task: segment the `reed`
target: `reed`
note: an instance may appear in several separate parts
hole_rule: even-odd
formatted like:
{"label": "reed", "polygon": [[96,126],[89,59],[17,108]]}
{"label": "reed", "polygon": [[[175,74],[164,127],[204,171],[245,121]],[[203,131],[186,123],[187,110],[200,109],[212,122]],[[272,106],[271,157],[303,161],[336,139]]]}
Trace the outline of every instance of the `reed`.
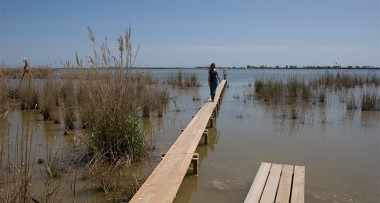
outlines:
{"label": "reed", "polygon": [[365,80],[366,82],[366,84],[372,84],[376,86],[380,86],[380,77],[379,77],[375,74],[370,74],[368,75],[367,75]]}
{"label": "reed", "polygon": [[357,101],[354,95],[353,94],[352,92],[350,96],[348,96],[348,98],[346,100],[346,109],[349,110],[357,109],[358,108]]}
{"label": "reed", "polygon": [[2,78],[6,78],[15,79],[21,78],[21,77],[23,73],[23,69],[21,68],[1,68],[1,72]]}
{"label": "reed", "polygon": [[361,110],[364,111],[380,111],[380,96],[378,95],[374,92],[366,92],[362,95],[361,102]]}
{"label": "reed", "polygon": [[380,78],[375,74],[371,74],[366,76],[353,74],[343,73],[331,74],[333,73],[326,73],[311,81],[312,84],[315,84],[315,86],[320,86],[327,87],[333,89],[340,90],[344,88],[352,88],[357,87],[355,86],[361,87],[364,85],[370,85],[379,86],[379,84]]}
{"label": "reed", "polygon": [[263,92],[264,86],[264,81],[262,80],[256,80],[255,83],[255,93],[257,94],[261,94]]}
{"label": "reed", "polygon": [[20,99],[20,106],[21,110],[28,110],[35,109],[39,109],[39,92],[36,86],[33,85],[32,87],[21,87],[21,89],[19,89],[19,96],[18,96]]}
{"label": "reed", "polygon": [[42,91],[40,91],[39,101],[40,105],[40,110],[43,116],[44,120],[48,121],[53,120],[55,121],[59,121],[59,117],[55,108],[57,104],[57,101],[59,97],[59,94],[58,85],[54,77],[51,69],[50,69],[47,74],[47,78],[42,88]]}
{"label": "reed", "polygon": [[285,95],[285,91],[287,91],[286,84],[281,81],[276,81],[272,79],[266,79],[265,81],[263,80],[257,80],[255,83],[255,94],[257,99],[261,99],[265,101],[266,102],[276,104],[282,100],[282,99]]}
{"label": "reed", "polygon": [[[158,116],[162,117],[168,102],[169,94],[167,87],[160,85],[162,83],[150,73],[125,71],[121,68],[115,69],[96,69],[99,63],[95,43],[95,37],[90,27],[88,27],[89,37],[94,45],[94,55],[89,58],[92,69],[84,69],[82,61],[76,53],[76,64],[78,68],[73,68],[71,61],[66,61],[64,65],[67,68],[65,74],[54,76],[52,68],[44,67],[39,75],[37,70],[33,68],[33,75],[39,78],[45,78],[43,82],[30,79],[18,88],[12,87],[3,78],[19,78],[22,74],[19,69],[1,70],[0,87],[0,99],[1,105],[8,100],[18,99],[22,109],[31,110],[39,108],[45,120],[64,120],[65,129],[71,130],[76,129],[81,131],[85,145],[86,155],[91,160],[89,164],[98,164],[98,168],[109,166],[110,170],[104,170],[92,175],[107,177],[108,179],[102,178],[99,184],[107,191],[118,189],[117,178],[109,181],[110,173],[114,173],[117,167],[129,165],[141,159],[149,148],[146,139],[146,133],[142,127],[143,115],[149,115],[153,111],[158,111]],[[0,185],[0,202],[55,201],[52,195],[59,193],[54,181],[56,168],[55,162],[49,159],[46,163],[42,161],[40,177],[42,181],[42,193],[37,195],[30,195],[30,187],[35,187],[30,163],[34,162],[31,158],[31,145],[33,137],[31,131],[26,131],[27,136],[17,135],[22,139],[15,145],[17,150],[16,154],[22,154],[21,159],[17,158],[12,177],[13,185],[7,185],[7,191]],[[125,51],[127,55],[125,63],[127,67],[131,65],[132,52],[130,42],[130,28],[126,34]],[[108,45],[103,44],[102,58],[104,66],[112,66]],[[182,82],[186,85],[200,85],[195,75],[187,77],[189,82]],[[123,59],[121,58],[113,64],[120,64]],[[3,162],[3,153],[1,148],[1,165]],[[20,163],[29,163],[21,166]],[[83,130],[77,127],[83,126]],[[11,161],[8,166],[12,166]]]}
{"label": "reed", "polygon": [[[138,125],[140,122],[139,114],[142,117],[149,117],[151,111],[156,110],[161,111],[168,99],[168,89],[159,86],[146,84],[150,82],[156,82],[150,74],[135,74],[129,73],[124,77],[120,77],[116,75],[110,70],[103,70],[96,75],[97,80],[87,81],[81,79],[80,74],[76,83],[78,112],[81,122],[90,136],[88,144],[89,150],[93,152],[100,151],[107,155],[107,159],[111,161],[115,161],[126,156],[130,158],[134,161],[138,160],[146,149],[145,134]],[[136,129],[133,131],[128,131],[132,129]]]}
{"label": "reed", "polygon": [[298,96],[298,95],[300,88],[300,84],[301,84],[295,76],[293,77],[289,77],[287,80],[287,87],[286,85],[287,91],[287,96],[290,100],[294,101]]}
{"label": "reed", "polygon": [[115,161],[126,157],[132,161],[137,161],[144,154],[146,149],[145,134],[142,128],[139,120],[137,116],[129,110],[125,109],[121,109],[116,105],[112,104],[105,107],[104,114],[99,116],[96,120],[93,128],[89,130],[91,134],[89,145],[90,152],[101,152],[109,161]]}
{"label": "reed", "polygon": [[180,70],[175,74],[170,74],[164,82],[164,84],[169,84],[174,86],[185,87],[200,87],[200,83],[198,80],[198,76],[194,73],[190,74],[186,74],[181,70]]}
{"label": "reed", "polygon": [[96,68],[98,67],[98,63],[99,59],[98,61],[99,58],[96,51],[95,36],[93,31],[91,27],[89,26],[87,26],[87,29],[89,33],[89,38],[90,40],[93,44],[93,50],[94,54],[93,57],[89,56],[89,62],[92,68]]}
{"label": "reed", "polygon": [[122,36],[120,36],[117,38],[119,53],[120,51],[120,68],[121,68],[125,67],[123,65],[123,53],[125,49],[124,48],[124,41]]}
{"label": "reed", "polygon": [[311,86],[304,83],[302,83],[301,86],[301,96],[302,94],[301,98],[305,101],[309,101],[311,96],[312,96],[312,91]]}
{"label": "reed", "polygon": [[7,110],[6,105],[7,102],[10,98],[8,94],[9,92],[9,85],[6,80],[1,77],[0,78],[0,113],[5,111]]}
{"label": "reed", "polygon": [[318,97],[318,101],[322,103],[324,103],[326,99],[326,91],[327,90],[323,89],[319,91]]}

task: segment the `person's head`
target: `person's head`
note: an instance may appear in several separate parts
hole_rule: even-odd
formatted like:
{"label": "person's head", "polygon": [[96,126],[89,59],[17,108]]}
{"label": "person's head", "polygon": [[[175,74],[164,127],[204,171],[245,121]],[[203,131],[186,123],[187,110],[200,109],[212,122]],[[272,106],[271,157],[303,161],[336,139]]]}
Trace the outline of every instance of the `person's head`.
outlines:
{"label": "person's head", "polygon": [[213,63],[210,65],[210,69],[214,69],[215,67],[215,63]]}

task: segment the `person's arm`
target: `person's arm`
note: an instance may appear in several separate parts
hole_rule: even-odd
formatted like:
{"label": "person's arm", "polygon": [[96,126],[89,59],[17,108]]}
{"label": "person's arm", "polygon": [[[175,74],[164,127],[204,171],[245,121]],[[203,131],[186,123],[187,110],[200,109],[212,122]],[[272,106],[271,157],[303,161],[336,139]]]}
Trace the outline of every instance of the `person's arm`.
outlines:
{"label": "person's arm", "polygon": [[210,71],[208,71],[208,84],[210,87]]}
{"label": "person's arm", "polygon": [[219,76],[218,71],[216,69],[216,74],[220,84],[221,80]]}

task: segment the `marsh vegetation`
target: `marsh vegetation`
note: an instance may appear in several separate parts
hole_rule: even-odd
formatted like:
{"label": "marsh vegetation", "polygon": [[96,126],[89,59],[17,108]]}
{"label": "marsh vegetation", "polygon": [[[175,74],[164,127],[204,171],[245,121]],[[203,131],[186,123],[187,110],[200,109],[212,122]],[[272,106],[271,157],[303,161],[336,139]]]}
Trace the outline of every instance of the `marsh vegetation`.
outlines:
{"label": "marsh vegetation", "polygon": [[[143,120],[155,116],[162,117],[166,111],[169,98],[169,84],[175,86],[190,86],[199,85],[197,75],[184,74],[180,70],[174,79],[168,75],[168,79],[160,80],[147,71],[131,71],[130,68],[133,64],[130,36],[131,28],[127,29],[125,37],[119,36],[117,40],[120,56],[111,56],[106,40],[102,44],[99,52],[96,48],[96,39],[92,29],[88,26],[89,38],[94,46],[93,55],[88,57],[88,63],[91,68],[84,68],[82,60],[76,55],[76,68],[71,61],[66,61],[64,65],[65,69],[54,69],[47,67],[33,68],[24,81],[20,80],[22,73],[22,68],[8,68],[2,67],[0,71],[0,111],[2,119],[6,121],[16,111],[26,115],[21,126],[20,121],[16,119],[14,124],[4,124],[1,131],[0,160],[1,177],[0,190],[0,202],[52,202],[63,201],[65,193],[69,193],[69,197],[75,200],[76,192],[75,186],[78,181],[77,177],[82,177],[96,184],[115,201],[121,201],[130,197],[133,187],[137,187],[140,182],[128,173],[128,184],[122,183],[113,174],[121,174],[124,168],[128,168],[134,163],[141,161],[154,146],[148,142],[148,130],[143,125]],[[39,143],[41,123],[35,126],[37,117],[41,117],[43,125],[50,123],[58,132],[62,131],[65,138],[54,135],[54,140]],[[69,192],[65,182],[62,178],[70,170],[75,172],[75,177],[70,184]],[[63,139],[73,139],[72,144],[60,146]],[[46,157],[42,158],[36,151],[41,148]],[[39,187],[44,188],[37,193]],[[103,66],[113,68],[99,68]]]}
{"label": "marsh vegetation", "polygon": [[[69,199],[73,201],[98,201],[107,200],[120,201],[127,200],[142,183],[159,159],[159,155],[166,150],[177,137],[180,131],[209,94],[207,85],[203,85],[207,75],[203,70],[180,69],[170,70],[153,70],[102,69],[68,68],[66,69],[46,69],[46,78],[27,80],[18,88],[19,80],[3,74],[0,82],[2,107],[1,138],[1,158],[2,182],[0,190],[2,201],[9,202],[35,199],[41,202],[57,202]],[[340,159],[347,160],[324,145],[320,146],[318,140],[337,139],[320,130],[330,126],[343,125],[350,129],[352,121],[357,128],[352,128],[353,133],[364,128],[366,133],[360,135],[364,142],[375,136],[370,133],[377,128],[372,126],[378,119],[378,110],[364,110],[362,98],[368,91],[371,102],[374,94],[378,96],[378,75],[364,74],[358,75],[349,73],[347,78],[357,83],[332,82],[338,78],[343,78],[344,73],[334,74],[330,73],[296,76],[292,74],[275,75],[257,74],[248,78],[245,72],[236,71],[229,75],[229,84],[220,113],[215,131],[210,137],[214,139],[209,146],[199,146],[201,158],[203,162],[201,170],[204,175],[197,177],[200,182],[197,187],[214,188],[208,182],[217,184],[216,188],[222,187],[236,194],[243,193],[239,184],[247,182],[247,188],[251,179],[237,183],[238,191],[233,190],[235,182],[217,182],[212,178],[215,173],[234,180],[248,166],[234,161],[225,163],[225,159],[217,159],[218,154],[245,163],[247,157],[258,165],[261,161],[274,159],[264,155],[277,154],[274,162],[293,163],[304,163],[308,166],[318,163],[322,172],[324,165],[319,159],[308,158],[316,155],[303,147],[302,140],[309,140],[312,149],[324,148],[328,156],[337,157],[334,161],[338,164]],[[330,196],[315,188],[315,177],[310,175],[308,180],[311,193],[306,193],[307,199],[315,200],[314,191],[317,195],[324,194],[328,200]],[[188,87],[182,85],[178,81],[190,80],[194,73],[200,86]],[[275,149],[261,141],[268,138],[279,145],[291,145],[292,149],[282,148]],[[197,200],[197,196],[208,197],[219,194],[217,190],[209,193],[193,192],[192,199]],[[288,132],[291,138],[303,138],[292,144],[284,142],[282,134]],[[189,193],[179,191],[178,200],[188,201]],[[195,188],[191,178],[184,181],[183,188]],[[235,166],[232,172],[230,177],[223,168],[230,167],[229,163]],[[346,136],[344,140],[338,140],[349,145],[352,139]],[[294,156],[285,155],[283,150],[292,152]],[[355,155],[356,151],[350,150],[345,153]],[[216,165],[209,163],[208,159],[215,160]],[[265,130],[265,136],[257,137]],[[231,142],[228,135],[234,135]],[[178,82],[168,82],[169,78]],[[244,136],[253,134],[249,139]],[[341,134],[337,129],[334,133]],[[243,172],[244,177],[250,176]]]}
{"label": "marsh vegetation", "polygon": [[[313,78],[290,76],[286,78],[273,78],[259,79],[255,81],[254,90],[248,90],[246,96],[262,101],[267,105],[271,105],[275,108],[282,109],[281,106],[289,106],[293,108],[288,112],[282,112],[281,117],[286,117],[296,119],[300,116],[297,106],[314,105],[326,103],[326,94],[341,92],[346,96],[341,97],[341,102],[345,103],[347,109],[357,109],[375,111],[380,111],[380,96],[378,90],[380,78],[375,75],[369,75],[361,76],[349,74],[334,74],[326,73]],[[360,94],[352,94],[356,87],[357,88],[361,89]]]}

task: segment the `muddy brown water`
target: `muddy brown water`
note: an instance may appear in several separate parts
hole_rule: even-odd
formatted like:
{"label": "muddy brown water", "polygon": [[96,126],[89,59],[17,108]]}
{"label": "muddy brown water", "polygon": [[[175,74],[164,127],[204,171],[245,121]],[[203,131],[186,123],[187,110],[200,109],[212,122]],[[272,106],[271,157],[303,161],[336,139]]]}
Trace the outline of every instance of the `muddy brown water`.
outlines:
{"label": "muddy brown water", "polygon": [[[328,91],[326,103],[302,104],[297,107],[300,116],[295,120],[282,115],[290,110],[278,107],[277,108],[251,98],[245,99],[248,89],[253,88],[254,80],[261,77],[284,78],[289,75],[297,74],[305,77],[312,78],[327,72],[326,70],[305,70],[296,72],[291,70],[228,70],[228,84],[216,122],[216,127],[210,130],[208,145],[200,144],[196,150],[200,155],[200,164],[199,175],[186,175],[174,202],[243,202],[257,172],[261,162],[281,163],[306,166],[305,202],[380,202],[380,111],[347,110],[341,99],[348,94],[361,94],[361,88],[344,91]],[[144,121],[143,125],[152,136],[147,141],[156,147],[146,159],[125,170],[125,173],[133,174],[137,180],[146,178],[160,160],[160,154],[168,150],[191,119],[208,96],[207,77],[206,70],[185,69],[184,72],[197,73],[202,86],[198,88],[171,88],[168,110],[161,119],[154,115]],[[63,125],[43,122],[42,117],[39,113],[13,110],[0,120],[1,133],[0,137],[4,144],[2,158],[2,179],[6,176],[4,164],[7,159],[14,160],[15,141],[17,136],[23,135],[29,125],[29,132],[33,137],[31,147],[33,163],[36,173],[33,177],[33,193],[38,194],[43,186],[37,169],[42,166],[35,162],[39,159],[48,159],[57,154],[65,157],[67,150],[80,145],[80,131],[64,136]],[[71,189],[77,170],[66,166],[59,179],[64,184],[63,201],[75,199],[82,201],[103,201],[109,199],[94,183],[77,177],[75,198]],[[380,74],[378,70],[361,70],[349,71],[343,70],[344,73],[365,75]],[[143,70],[152,71],[155,76],[162,78],[168,74],[179,70]],[[379,95],[380,88],[365,87],[364,90],[375,89]],[[197,96],[201,100],[192,100]],[[1,189],[5,187],[2,180]],[[339,71],[329,71],[334,74]],[[10,149],[10,153],[4,152]]]}

